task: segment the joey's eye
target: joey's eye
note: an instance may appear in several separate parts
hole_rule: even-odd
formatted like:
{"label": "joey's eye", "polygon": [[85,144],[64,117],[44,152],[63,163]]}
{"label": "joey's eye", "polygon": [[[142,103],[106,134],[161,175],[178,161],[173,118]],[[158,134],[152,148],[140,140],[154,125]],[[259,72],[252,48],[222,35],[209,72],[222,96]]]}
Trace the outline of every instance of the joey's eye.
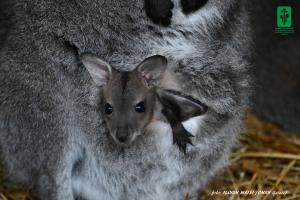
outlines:
{"label": "joey's eye", "polygon": [[139,113],[144,113],[146,109],[145,106],[144,101],[140,102],[135,106],[135,111]]}
{"label": "joey's eye", "polygon": [[105,114],[110,115],[113,111],[113,110],[112,106],[108,103],[106,103],[105,106]]}

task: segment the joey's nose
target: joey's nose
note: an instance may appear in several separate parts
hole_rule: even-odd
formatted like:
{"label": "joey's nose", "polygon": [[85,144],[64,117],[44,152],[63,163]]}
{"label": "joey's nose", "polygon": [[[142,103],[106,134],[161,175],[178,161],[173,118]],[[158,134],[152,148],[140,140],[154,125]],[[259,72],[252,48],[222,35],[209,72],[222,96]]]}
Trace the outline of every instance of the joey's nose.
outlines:
{"label": "joey's nose", "polygon": [[128,135],[127,133],[118,133],[117,136],[117,140],[118,138],[119,142],[124,143],[127,141]]}

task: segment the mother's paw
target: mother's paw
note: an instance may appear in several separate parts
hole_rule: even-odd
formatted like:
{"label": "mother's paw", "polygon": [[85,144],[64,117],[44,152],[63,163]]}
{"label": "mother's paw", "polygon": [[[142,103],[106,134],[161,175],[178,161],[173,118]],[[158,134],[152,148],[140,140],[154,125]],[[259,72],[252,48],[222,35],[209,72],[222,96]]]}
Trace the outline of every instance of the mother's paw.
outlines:
{"label": "mother's paw", "polygon": [[171,22],[172,14],[172,10],[174,6],[173,2],[170,0],[146,0],[144,1],[145,5],[144,4],[147,16],[151,19],[154,23],[163,25],[164,26],[168,26]]}
{"label": "mother's paw", "polygon": [[206,4],[208,0],[181,0],[181,4],[183,13],[188,14],[197,10]]}

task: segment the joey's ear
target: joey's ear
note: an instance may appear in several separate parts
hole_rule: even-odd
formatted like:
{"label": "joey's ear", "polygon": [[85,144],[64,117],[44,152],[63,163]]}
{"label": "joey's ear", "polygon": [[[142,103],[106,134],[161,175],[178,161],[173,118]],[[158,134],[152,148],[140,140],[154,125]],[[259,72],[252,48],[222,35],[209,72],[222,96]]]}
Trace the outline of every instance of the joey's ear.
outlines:
{"label": "joey's ear", "polygon": [[159,99],[163,106],[164,106],[173,111],[173,113],[178,116],[176,116],[178,120],[182,122],[187,120],[193,117],[199,116],[205,114],[208,109],[208,107],[199,101],[189,96],[184,95],[177,91],[160,89],[159,91],[158,89],[158,95]]}
{"label": "joey's ear", "polygon": [[100,59],[96,56],[92,54],[86,53],[84,53],[80,55],[80,59],[90,74],[93,80],[96,84],[98,86],[102,86],[106,85],[109,80],[110,79],[112,74],[112,70],[109,64],[104,61]]}
{"label": "joey's ear", "polygon": [[165,71],[166,71],[167,65],[168,64],[167,60],[164,56],[156,55],[147,58],[138,65],[136,69],[138,72],[142,77],[144,79],[148,86],[154,86],[159,85],[160,82],[163,76]]}

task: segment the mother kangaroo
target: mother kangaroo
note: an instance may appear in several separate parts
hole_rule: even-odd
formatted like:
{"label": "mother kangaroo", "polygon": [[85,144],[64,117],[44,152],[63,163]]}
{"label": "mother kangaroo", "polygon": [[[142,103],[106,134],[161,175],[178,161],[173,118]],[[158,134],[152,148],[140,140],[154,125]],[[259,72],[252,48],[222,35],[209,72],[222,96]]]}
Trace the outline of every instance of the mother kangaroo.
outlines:
{"label": "mother kangaroo", "polygon": [[[247,105],[249,89],[248,62],[250,32],[248,28],[248,18],[243,1],[233,0],[210,0],[198,10],[186,16],[180,7],[180,0],[173,0],[174,8],[171,23],[168,27],[162,27],[153,23],[145,14],[143,0],[63,0],[13,0],[8,3],[10,23],[5,33],[1,31],[0,54],[0,156],[9,177],[13,184],[25,184],[32,188],[39,199],[48,200],[72,200],[76,199],[95,200],[122,200],[126,199],[147,200],[182,199],[187,192],[196,199],[198,193],[226,163],[231,149],[238,138],[245,109]],[[132,70],[136,65],[149,56],[158,54],[167,57],[184,91],[209,107],[207,113],[199,118],[192,146],[188,146],[186,154],[181,153],[176,146],[172,144],[172,134],[168,125],[163,123],[155,125],[158,134],[142,134],[136,141],[126,148],[117,145],[108,132],[99,110],[99,91],[78,57],[82,52],[89,52],[97,55],[114,67],[122,71]]]}

